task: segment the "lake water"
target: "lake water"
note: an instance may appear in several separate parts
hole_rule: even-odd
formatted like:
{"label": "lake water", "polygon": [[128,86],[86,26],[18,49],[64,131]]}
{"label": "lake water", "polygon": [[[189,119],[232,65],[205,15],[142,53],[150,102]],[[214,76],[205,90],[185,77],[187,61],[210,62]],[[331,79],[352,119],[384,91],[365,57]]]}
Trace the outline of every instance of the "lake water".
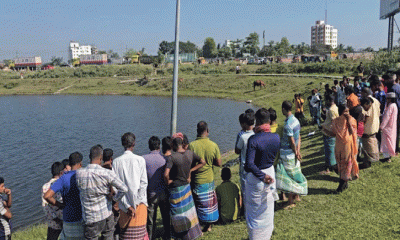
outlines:
{"label": "lake water", "polygon": [[[5,177],[5,186],[12,189],[13,203],[12,211],[13,215],[12,222],[15,230],[43,220],[43,213],[41,205],[41,188],[44,183],[51,179],[50,167],[53,162],[68,158],[69,154],[75,151],[80,151],[84,157],[83,164],[87,165],[89,161],[88,157],[90,147],[96,144],[100,144],[105,148],[113,148],[115,158],[124,152],[119,139],[123,133],[130,131],[136,135],[137,142],[134,152],[141,155],[149,152],[147,144],[148,139],[154,135],[162,138],[170,134],[170,115],[171,103],[170,98],[160,97],[103,96],[8,96],[0,98],[0,176]],[[251,106],[241,102],[203,98],[180,98],[178,104],[178,125],[177,130],[186,134],[191,142],[196,138],[196,126],[198,121],[203,120],[209,123],[210,133],[210,138],[219,145],[221,152],[225,152],[234,148],[235,137],[240,128],[238,121],[238,116]]]}

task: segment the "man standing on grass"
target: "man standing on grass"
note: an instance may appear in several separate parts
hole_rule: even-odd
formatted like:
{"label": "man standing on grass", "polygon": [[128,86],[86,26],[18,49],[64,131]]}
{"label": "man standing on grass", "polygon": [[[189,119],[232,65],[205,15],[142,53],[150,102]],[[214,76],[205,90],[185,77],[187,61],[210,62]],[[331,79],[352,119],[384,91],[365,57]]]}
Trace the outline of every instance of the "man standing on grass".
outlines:
{"label": "man standing on grass", "polygon": [[266,108],[261,108],[255,113],[256,124],[254,131],[255,134],[249,138],[246,157],[245,170],[248,172],[246,176],[245,195],[245,213],[248,232],[250,240],[259,240],[270,239],[274,226],[274,202],[278,197],[276,191],[274,161],[279,150],[280,142],[279,134],[271,133],[270,122],[270,113]]}
{"label": "man standing on grass", "polygon": [[128,193],[119,200],[119,208],[121,209],[119,223],[121,228],[120,239],[124,240],[127,239],[132,239],[143,240],[147,235],[146,225],[147,219],[147,190],[148,182],[146,170],[146,164],[144,158],[133,153],[136,138],[134,134],[130,132],[127,132],[121,138],[121,143],[125,150],[124,154],[114,160],[111,167],[118,177],[128,188]]}
{"label": "man standing on grass", "polygon": [[201,120],[197,125],[197,139],[189,144],[189,149],[206,161],[206,165],[195,172],[192,179],[192,186],[195,203],[199,220],[204,224],[203,232],[211,231],[211,224],[218,221],[219,217],[217,196],[216,195],[214,181],[214,172],[213,170],[214,166],[222,167],[220,151],[218,145],[209,139],[209,131],[207,123]]}
{"label": "man standing on grass", "polygon": [[[97,239],[101,235],[106,240],[112,240],[113,238],[115,228],[114,217],[112,210],[112,199],[117,201],[123,197],[127,191],[126,185],[118,179],[114,172],[101,166],[103,155],[103,150],[101,146],[97,145],[90,148],[90,164],[85,168],[81,169],[76,172],[76,179],[78,188],[80,191],[80,197],[83,211],[82,212],[84,223],[84,233],[85,239]],[[116,196],[114,198],[111,192],[111,187],[115,187],[118,191]]]}
{"label": "man standing on grass", "polygon": [[[71,167],[71,171],[65,173],[51,186],[49,190],[45,193],[44,198],[47,202],[59,208],[63,209],[63,229],[61,233],[61,238],[66,240],[83,239],[84,237],[84,232],[82,218],[82,210],[80,198],[80,193],[76,181],[76,171],[82,167],[82,154],[78,152],[73,152],[69,157],[69,163]],[[54,197],[59,191],[62,195],[63,203],[57,201]]]}
{"label": "man standing on grass", "polygon": [[146,162],[146,166],[148,181],[147,193],[148,203],[148,209],[147,230],[149,234],[149,239],[153,239],[155,231],[157,226],[156,222],[157,216],[157,208],[160,208],[164,230],[164,234],[163,239],[170,239],[170,232],[169,195],[166,186],[165,187],[164,175],[166,163],[166,159],[161,155],[160,148],[160,140],[157,136],[153,136],[148,140],[148,145],[151,152],[148,154],[143,156]]}
{"label": "man standing on grass", "polygon": [[380,124],[380,105],[379,101],[372,96],[372,91],[368,88],[364,88],[362,92],[362,97],[365,99],[369,98],[369,102],[372,102],[372,104],[361,104],[365,111],[365,117],[364,132],[362,136],[362,142],[363,146],[364,158],[363,164],[358,167],[361,169],[363,169],[371,167],[371,163],[379,161],[380,156],[379,155],[378,141],[376,137],[379,130]]}
{"label": "man standing on grass", "polygon": [[300,201],[299,195],[307,195],[308,191],[307,184],[307,180],[301,171],[300,163],[302,159],[300,148],[301,150],[300,122],[291,114],[292,104],[288,101],[284,101],[282,104],[282,113],[287,117],[284,124],[283,134],[282,136],[280,148],[280,158],[277,165],[276,176],[276,183],[277,189],[290,194],[287,208],[291,208],[295,207],[295,200]]}

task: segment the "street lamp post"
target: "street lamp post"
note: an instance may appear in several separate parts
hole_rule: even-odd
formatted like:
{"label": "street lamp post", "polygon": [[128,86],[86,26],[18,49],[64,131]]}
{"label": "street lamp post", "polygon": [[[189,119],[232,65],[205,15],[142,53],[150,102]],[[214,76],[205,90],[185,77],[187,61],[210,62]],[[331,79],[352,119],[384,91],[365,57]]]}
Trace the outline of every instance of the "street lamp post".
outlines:
{"label": "street lamp post", "polygon": [[177,0],[176,9],[176,18],[175,39],[175,43],[174,62],[173,81],[172,96],[172,100],[171,121],[171,137],[175,132],[176,134],[177,118],[177,114],[178,92],[178,75],[179,53],[179,36],[180,14],[180,0]]}

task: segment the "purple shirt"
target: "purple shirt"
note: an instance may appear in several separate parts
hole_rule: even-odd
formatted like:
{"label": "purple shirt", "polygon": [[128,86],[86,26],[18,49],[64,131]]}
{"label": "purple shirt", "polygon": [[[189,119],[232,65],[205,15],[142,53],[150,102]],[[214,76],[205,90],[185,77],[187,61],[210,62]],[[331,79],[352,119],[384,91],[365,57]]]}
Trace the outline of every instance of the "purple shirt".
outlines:
{"label": "purple shirt", "polygon": [[164,179],[164,175],[166,162],[165,158],[161,154],[159,150],[153,150],[155,151],[151,151],[149,154],[142,156],[145,160],[146,164],[146,168],[148,180],[148,184],[147,189],[148,198],[152,197],[158,193],[159,193],[166,190],[165,182]]}

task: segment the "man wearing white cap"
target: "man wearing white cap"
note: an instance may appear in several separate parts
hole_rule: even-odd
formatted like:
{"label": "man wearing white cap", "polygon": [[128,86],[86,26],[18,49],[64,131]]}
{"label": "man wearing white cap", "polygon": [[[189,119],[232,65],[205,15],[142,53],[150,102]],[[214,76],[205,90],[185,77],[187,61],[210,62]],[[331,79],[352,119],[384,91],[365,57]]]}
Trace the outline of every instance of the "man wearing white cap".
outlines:
{"label": "man wearing white cap", "polygon": [[387,100],[387,104],[384,112],[382,117],[382,121],[380,125],[380,129],[382,134],[382,138],[381,143],[380,152],[383,153],[384,159],[380,160],[383,162],[390,162],[390,158],[396,154],[396,143],[397,125],[398,109],[396,103],[396,94],[393,92],[389,92],[386,96]]}

